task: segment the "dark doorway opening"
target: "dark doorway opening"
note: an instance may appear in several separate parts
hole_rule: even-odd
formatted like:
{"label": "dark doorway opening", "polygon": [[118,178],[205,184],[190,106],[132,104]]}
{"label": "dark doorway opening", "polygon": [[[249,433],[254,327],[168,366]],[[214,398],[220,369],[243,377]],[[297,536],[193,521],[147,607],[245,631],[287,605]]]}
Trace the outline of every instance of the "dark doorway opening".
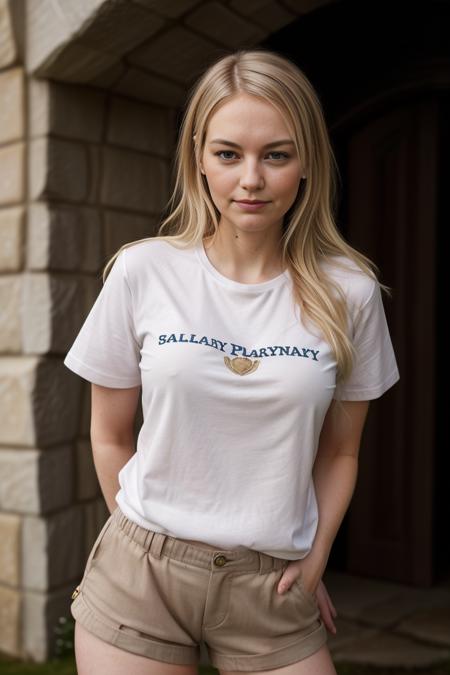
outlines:
{"label": "dark doorway opening", "polygon": [[382,282],[393,288],[393,300],[383,298],[401,376],[400,382],[379,400],[372,401],[369,421],[362,441],[359,484],[335,542],[329,562],[330,568],[417,585],[427,586],[447,578],[450,573],[450,540],[446,534],[450,517],[450,501],[447,496],[450,465],[447,421],[445,416],[446,359],[438,359],[448,344],[444,298],[447,260],[443,237],[449,214],[447,191],[449,169],[450,27],[450,5],[446,2],[364,2],[346,0],[321,7],[281,30],[260,45],[289,57],[307,74],[320,98],[340,172],[341,186],[336,212],[337,224],[348,242],[369,256],[380,267]]}

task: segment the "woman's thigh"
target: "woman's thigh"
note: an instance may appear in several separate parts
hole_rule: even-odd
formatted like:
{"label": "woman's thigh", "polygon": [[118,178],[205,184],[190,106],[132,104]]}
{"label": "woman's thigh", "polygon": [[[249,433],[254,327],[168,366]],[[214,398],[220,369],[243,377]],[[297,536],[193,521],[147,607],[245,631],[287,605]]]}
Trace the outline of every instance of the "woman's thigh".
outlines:
{"label": "woman's thigh", "polygon": [[198,675],[198,667],[191,665],[175,665],[161,662],[120,649],[115,646],[101,640],[86,630],[79,622],[75,620],[75,655],[78,675],[125,675],[129,673],[133,675]]}
{"label": "woman's thigh", "polygon": [[[275,669],[260,671],[251,671],[251,675],[336,675],[336,671],[333,664],[328,647],[325,643],[320,649],[310,656],[287,666]],[[234,671],[219,669],[220,675],[242,675],[242,671]]]}

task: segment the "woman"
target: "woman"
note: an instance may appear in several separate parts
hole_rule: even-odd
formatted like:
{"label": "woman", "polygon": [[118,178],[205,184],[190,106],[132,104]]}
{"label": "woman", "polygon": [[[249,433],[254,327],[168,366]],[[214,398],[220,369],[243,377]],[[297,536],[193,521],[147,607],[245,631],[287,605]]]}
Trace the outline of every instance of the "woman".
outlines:
{"label": "woman", "polygon": [[[169,215],[160,226],[159,235],[123,245],[104,269],[104,286],[63,363],[92,384],[91,438],[96,471],[111,514],[94,544],[70,609],[76,621],[75,644],[78,672],[189,675],[197,672],[200,641],[204,642],[213,665],[224,675],[236,672],[331,675],[335,672],[326,642],[336,613],[321,578],[356,482],[358,450],[370,400],[379,397],[400,378],[384,312],[375,264],[343,240],[330,212],[335,182],[335,165],[319,101],[309,81],[291,61],[261,48],[228,54],[211,65],[192,90],[181,127],[176,156],[177,176]],[[134,453],[133,423],[142,385],[143,423]]]}

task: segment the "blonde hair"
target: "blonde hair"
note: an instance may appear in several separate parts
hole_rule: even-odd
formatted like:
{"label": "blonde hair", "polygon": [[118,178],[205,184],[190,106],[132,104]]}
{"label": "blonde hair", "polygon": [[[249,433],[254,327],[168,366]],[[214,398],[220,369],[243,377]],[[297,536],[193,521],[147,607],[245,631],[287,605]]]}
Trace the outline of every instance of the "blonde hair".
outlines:
{"label": "blonde hair", "polygon": [[[298,155],[302,160],[306,180],[301,181],[296,200],[285,216],[281,245],[281,266],[289,269],[292,278],[294,299],[300,308],[303,320],[309,320],[318,327],[334,354],[337,363],[336,382],[345,380],[352,371],[355,353],[348,331],[346,298],[342,290],[324,271],[321,263],[331,261],[337,267],[349,269],[333,257],[346,255],[360,270],[378,282],[379,268],[367,257],[348,244],[339,232],[332,214],[336,192],[338,168],[330,142],[320,102],[310,82],[294,62],[262,47],[237,51],[216,60],[195,83],[188,96],[177,144],[175,161],[176,179],[172,195],[168,201],[169,215],[160,222],[157,235],[124,244],[108,262],[103,270],[103,281],[120,252],[125,248],[150,239],[164,239],[179,247],[196,246],[203,238],[217,233],[220,215],[211,198],[206,180],[199,168],[208,122],[218,106],[243,91],[270,102],[282,115],[292,135]],[[389,287],[379,283],[380,287],[391,296]]]}

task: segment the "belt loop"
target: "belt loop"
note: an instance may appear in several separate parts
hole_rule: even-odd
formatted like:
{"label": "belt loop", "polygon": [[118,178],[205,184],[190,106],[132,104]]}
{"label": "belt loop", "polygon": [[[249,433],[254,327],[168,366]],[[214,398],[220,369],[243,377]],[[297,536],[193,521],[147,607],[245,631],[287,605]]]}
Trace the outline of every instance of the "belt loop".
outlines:
{"label": "belt loop", "polygon": [[168,536],[167,534],[156,532],[154,532],[153,535],[149,550],[149,553],[160,559],[161,553],[165,542]]}
{"label": "belt loop", "polygon": [[266,571],[271,571],[269,570],[273,569],[273,564],[272,560],[268,555],[258,551],[260,567],[259,572],[261,574],[262,574]]}

